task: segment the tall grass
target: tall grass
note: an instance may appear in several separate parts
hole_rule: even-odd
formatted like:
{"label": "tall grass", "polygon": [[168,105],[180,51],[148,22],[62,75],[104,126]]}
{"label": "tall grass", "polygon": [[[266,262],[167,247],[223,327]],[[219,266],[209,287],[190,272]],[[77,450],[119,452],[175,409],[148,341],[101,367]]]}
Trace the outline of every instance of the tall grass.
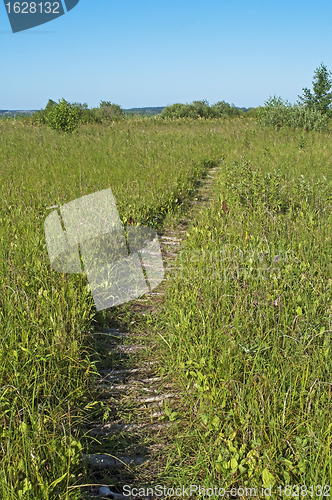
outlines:
{"label": "tall grass", "polygon": [[159,227],[165,218],[177,212],[195,190],[197,180],[221,155],[219,135],[209,131],[214,125],[226,129],[226,124],[208,125],[187,120],[179,125],[150,119],[119,122],[109,126],[84,125],[72,136],[62,135],[45,127],[36,126],[31,120],[0,120],[0,168],[1,172],[0,223],[0,403],[1,407],[0,430],[0,498],[23,499],[79,498],[79,489],[72,488],[79,480],[81,448],[77,430],[85,414],[85,406],[91,404],[88,395],[96,370],[90,355],[95,344],[88,333],[97,317],[85,275],[67,275],[53,271],[50,267],[44,233],[44,221],[53,205],[62,205],[82,196],[111,187],[124,226],[132,217],[133,223]]}
{"label": "tall grass", "polygon": [[[164,365],[189,392],[179,416],[188,426],[175,441],[163,479],[173,482],[230,485],[327,484],[331,478],[330,434],[331,424],[331,269],[330,205],[332,190],[330,134],[282,129],[278,132],[258,127],[254,120],[195,120],[183,118],[176,121],[169,119],[133,119],[108,126],[84,125],[70,137],[24,120],[0,120],[0,167],[1,171],[0,232],[0,401],[2,413],[0,421],[0,497],[8,499],[79,498],[81,444],[77,430],[89,405],[89,389],[97,371],[90,355],[94,346],[90,334],[96,314],[85,276],[56,273],[50,268],[42,226],[51,206],[64,204],[78,197],[111,187],[124,225],[131,219],[136,223],[160,228],[167,216],[176,217],[196,188],[196,180],[211,166],[221,162],[223,172],[215,186],[215,201],[193,226],[181,255],[177,277],[170,284],[167,302],[157,325],[167,343],[162,345]],[[230,211],[221,209],[224,199]]]}
{"label": "tall grass", "polygon": [[296,496],[296,485],[307,485],[309,496],[329,494],[329,486],[320,491],[319,485],[330,485],[332,477],[331,443],[332,327],[332,238],[331,234],[332,166],[331,134],[283,130],[278,132],[258,127],[254,121],[240,125],[229,124],[228,132],[223,138],[223,159],[221,173],[214,185],[215,201],[193,225],[177,260],[174,280],[170,281],[165,306],[156,326],[162,349],[164,369],[184,388],[186,394],[177,412],[180,427],[169,448],[169,463],[161,478],[169,484],[216,486],[227,489],[243,487],[272,488],[272,498]]}

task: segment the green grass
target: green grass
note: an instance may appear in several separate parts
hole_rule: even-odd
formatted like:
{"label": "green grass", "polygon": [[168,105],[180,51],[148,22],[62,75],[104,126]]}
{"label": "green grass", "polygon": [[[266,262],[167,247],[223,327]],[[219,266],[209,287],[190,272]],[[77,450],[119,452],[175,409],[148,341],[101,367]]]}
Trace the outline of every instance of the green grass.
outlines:
{"label": "green grass", "polygon": [[[156,325],[163,353],[163,366],[185,390],[186,396],[177,415],[180,426],[170,446],[168,464],[160,479],[171,484],[200,484],[206,487],[218,486],[227,489],[243,487],[272,487],[272,498],[280,498],[277,486],[281,487],[282,497],[287,498],[286,485],[330,485],[332,477],[331,442],[331,396],[332,266],[331,206],[332,194],[332,146],[330,133],[261,130],[252,122],[238,126],[232,123],[223,139],[224,158],[218,180],[214,184],[214,202],[209,209],[204,209],[190,231],[177,261],[174,280],[170,282],[166,303]],[[223,211],[222,201],[227,202],[228,212]]]}
{"label": "green grass", "polygon": [[85,414],[84,406],[90,403],[87,395],[95,377],[95,364],[90,360],[94,345],[88,332],[102,314],[96,314],[85,275],[57,273],[50,268],[44,233],[44,221],[53,205],[62,205],[82,196],[111,187],[124,226],[132,217],[133,222],[159,228],[167,217],[176,217],[187,200],[194,192],[197,180],[209,167],[220,159],[219,137],[211,135],[210,125],[189,120],[180,123],[158,122],[153,119],[134,119],[107,126],[83,125],[76,134],[68,135],[59,134],[45,127],[34,126],[29,120],[0,120],[0,165],[1,170],[0,227],[0,402],[1,408],[0,431],[0,497],[8,499],[78,498],[79,489],[70,489],[76,484],[81,450],[77,429]]}
{"label": "green grass", "polygon": [[[161,341],[161,364],[188,393],[178,414],[168,413],[181,424],[169,447],[168,465],[160,476],[169,485],[196,484],[225,487],[298,484],[329,484],[331,477],[331,325],[332,303],[331,242],[332,158],[331,133],[261,129],[254,120],[164,120],[147,118],[126,120],[109,125],[84,125],[73,135],[63,135],[25,120],[0,120],[1,197],[0,202],[0,372],[0,497],[8,499],[78,499],[82,475],[79,427],[93,401],[88,399],[97,368],[91,357],[95,346],[90,332],[98,318],[84,275],[59,274],[50,268],[44,233],[44,221],[52,205],[62,205],[82,196],[111,187],[124,225],[132,218],[134,223],[159,228],[171,218],[177,219],[196,186],[196,181],[214,164],[223,167],[214,187],[214,201],[192,226],[180,256],[175,279],[169,281],[167,301],[154,326],[166,341]],[[222,201],[226,200],[229,212],[223,212]]]}

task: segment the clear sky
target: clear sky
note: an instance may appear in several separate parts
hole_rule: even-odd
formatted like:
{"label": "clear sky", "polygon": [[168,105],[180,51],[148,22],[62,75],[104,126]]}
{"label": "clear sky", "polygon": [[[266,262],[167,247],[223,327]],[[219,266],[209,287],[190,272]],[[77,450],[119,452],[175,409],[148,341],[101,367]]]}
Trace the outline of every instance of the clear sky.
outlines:
{"label": "clear sky", "polygon": [[120,0],[80,0],[77,6],[63,16],[35,28],[12,34],[4,3],[0,3],[0,36],[1,56],[0,79],[0,109],[23,110],[45,108],[49,98],[57,101],[63,97],[69,102],[86,102],[90,108],[99,106],[101,100],[119,104],[124,108],[167,105],[171,103],[207,99],[210,104],[223,100],[241,107],[255,107],[264,103],[270,95],[277,95],[294,103],[302,93],[302,87],[312,88],[313,71],[323,62],[332,71],[332,1],[264,0]]}

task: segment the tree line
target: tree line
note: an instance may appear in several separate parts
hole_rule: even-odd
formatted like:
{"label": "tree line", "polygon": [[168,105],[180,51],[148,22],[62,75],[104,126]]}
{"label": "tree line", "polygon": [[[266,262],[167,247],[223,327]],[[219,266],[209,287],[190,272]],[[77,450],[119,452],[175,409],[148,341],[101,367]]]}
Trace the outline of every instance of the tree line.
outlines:
{"label": "tree line", "polygon": [[[272,126],[278,129],[283,126],[302,128],[306,130],[323,130],[329,127],[332,121],[332,96],[331,89],[332,85],[331,74],[323,63],[314,72],[313,85],[313,92],[307,88],[303,88],[303,95],[299,96],[299,101],[293,105],[279,97],[274,96],[269,98],[262,106],[245,111],[222,100],[210,106],[207,100],[198,100],[188,104],[176,103],[165,107],[157,117],[161,119],[177,119],[181,118],[200,119],[225,118],[234,118],[242,116],[257,118],[260,124],[264,126]],[[45,108],[37,112],[31,117],[24,117],[30,121],[45,124],[58,131],[71,132],[78,128],[80,124],[89,123],[108,123],[120,120],[134,115],[126,114],[122,107],[109,101],[101,101],[99,107],[89,109],[87,104],[76,103],[72,104],[61,98],[58,103],[50,99]]]}

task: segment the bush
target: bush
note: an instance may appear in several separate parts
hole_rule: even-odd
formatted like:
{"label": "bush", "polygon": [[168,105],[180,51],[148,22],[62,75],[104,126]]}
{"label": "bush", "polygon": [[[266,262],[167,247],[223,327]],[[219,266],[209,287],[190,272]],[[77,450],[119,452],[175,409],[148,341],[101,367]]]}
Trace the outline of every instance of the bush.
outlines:
{"label": "bush", "polygon": [[89,109],[87,103],[76,103],[70,104],[63,99],[58,104],[50,98],[45,108],[35,113],[31,119],[31,123],[39,123],[49,125],[55,130],[61,130],[65,132],[71,132],[77,128],[79,124],[94,123],[100,123],[118,120],[126,116],[121,107],[108,101],[101,101],[100,107]]}
{"label": "bush", "polygon": [[278,129],[283,126],[291,127],[295,129],[298,128],[306,130],[326,130],[329,124],[329,119],[327,115],[323,115],[318,109],[312,109],[307,106],[299,104],[291,105],[288,101],[284,101],[279,97],[274,96],[273,98],[271,97],[265,102],[265,106],[258,113],[258,118],[261,125],[266,126],[272,126]]}
{"label": "bush", "polygon": [[71,104],[64,99],[60,99],[58,104],[54,104],[45,109],[44,113],[42,114],[42,118],[53,130],[60,131],[67,133],[72,132],[79,127],[81,115],[80,110],[77,106]]}
{"label": "bush", "polygon": [[72,106],[76,108],[78,110],[79,116],[79,121],[81,124],[98,122],[98,121],[95,116],[94,111],[93,109],[88,109],[88,107],[87,103],[82,104],[80,103],[74,103]]}
{"label": "bush", "polygon": [[101,118],[107,121],[115,121],[124,118],[125,114],[120,105],[115,104],[110,102],[111,101],[101,101],[100,106],[101,113],[96,116],[101,116]]}
{"label": "bush", "polygon": [[43,124],[47,124],[46,116],[48,113],[57,103],[51,99],[50,98],[45,108],[38,111],[33,114],[31,118],[31,123],[36,124],[40,123]]}
{"label": "bush", "polygon": [[229,104],[224,101],[220,101],[210,107],[209,103],[205,100],[200,101],[194,101],[190,104],[186,104],[176,103],[164,108],[160,116],[163,118],[191,118],[195,119],[202,118],[215,118],[241,115],[243,112],[234,106]]}
{"label": "bush", "polygon": [[232,104],[232,105],[224,101],[220,101],[212,106],[211,105],[212,117],[233,117],[243,115],[243,111],[237,108]]}
{"label": "bush", "polygon": [[262,108],[261,106],[254,108],[250,108],[249,110],[244,113],[244,117],[247,118],[251,118],[255,119],[258,118],[260,112]]}

